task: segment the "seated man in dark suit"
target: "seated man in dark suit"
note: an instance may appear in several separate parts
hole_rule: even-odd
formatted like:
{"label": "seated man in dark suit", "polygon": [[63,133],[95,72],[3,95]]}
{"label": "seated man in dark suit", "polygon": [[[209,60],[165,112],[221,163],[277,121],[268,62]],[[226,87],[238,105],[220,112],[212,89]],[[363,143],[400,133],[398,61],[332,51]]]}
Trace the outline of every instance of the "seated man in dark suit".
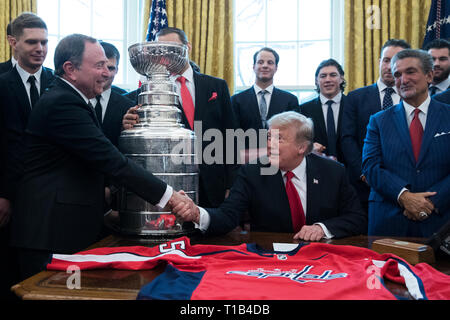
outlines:
{"label": "seated man in dark suit", "polygon": [[102,92],[108,78],[107,59],[101,46],[96,39],[75,33],[66,37],[60,41],[55,51],[55,73],[58,77],[51,88],[45,92],[31,113],[25,135],[24,173],[20,182],[12,218],[11,244],[17,248],[21,279],[43,270],[51,253],[73,253],[85,248],[99,240],[103,225],[104,177],[107,176],[116,183],[124,186],[145,200],[160,207],[169,209],[178,204],[183,203],[194,208],[191,198],[182,195],[139,165],[125,157],[104,135],[99,125],[94,109],[89,100]]}
{"label": "seated man in dark suit", "polygon": [[382,46],[379,62],[379,78],[376,83],[352,91],[348,93],[346,107],[343,112],[342,117],[341,146],[350,180],[354,186],[360,198],[363,208],[367,211],[368,206],[369,188],[361,171],[363,145],[366,134],[366,129],[370,116],[380,111],[391,107],[400,102],[400,97],[395,86],[394,79],[391,70],[390,62],[393,56],[399,51],[410,48],[409,42],[399,39],[390,39]]}
{"label": "seated man in dark suit", "polygon": [[230,231],[239,225],[241,215],[248,210],[251,221],[251,231],[295,233],[294,239],[302,239],[306,241],[318,241],[323,238],[337,238],[367,233],[367,216],[362,210],[356,193],[348,181],[344,166],[337,162],[312,153],[313,145],[313,121],[298,113],[290,111],[276,115],[269,120],[268,149],[269,163],[248,164],[241,167],[240,172],[231,190],[230,195],[218,209],[199,209],[193,212],[186,212],[175,207],[174,211],[187,221],[194,221],[200,229],[208,234],[222,234]]}
{"label": "seated man in dark suit", "polygon": [[300,112],[314,121],[314,151],[325,154],[340,162],[345,163],[342,153],[340,143],[341,122],[342,115],[346,102],[346,96],[343,94],[346,84],[344,77],[344,71],[340,64],[333,59],[328,59],[320,63],[316,70],[315,77],[316,87],[319,97],[300,105]]}
{"label": "seated man in dark suit", "polygon": [[[274,76],[277,71],[280,58],[276,51],[268,47],[264,47],[256,52],[253,57],[253,68],[255,75],[255,84],[248,89],[231,96],[232,107],[235,113],[238,127],[244,130],[253,129],[256,131],[260,129],[267,129],[267,120],[274,115],[286,111],[297,111],[299,103],[296,96],[286,91],[277,88],[273,86]],[[263,143],[260,147],[265,148],[266,138]],[[256,149],[260,143],[251,147]],[[249,147],[247,142],[246,149]]]}

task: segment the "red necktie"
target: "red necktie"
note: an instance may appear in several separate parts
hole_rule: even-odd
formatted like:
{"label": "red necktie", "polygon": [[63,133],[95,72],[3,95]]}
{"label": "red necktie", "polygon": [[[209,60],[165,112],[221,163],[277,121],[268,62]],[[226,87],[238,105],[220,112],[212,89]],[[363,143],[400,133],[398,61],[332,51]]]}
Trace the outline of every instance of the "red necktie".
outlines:
{"label": "red necktie", "polygon": [[179,76],[176,80],[180,82],[181,86],[181,90],[180,90],[183,108],[186,117],[188,121],[191,128],[192,130],[194,127],[194,111],[195,111],[192,97],[186,85],[186,80],[183,76]]}
{"label": "red necktie", "polygon": [[294,185],[291,180],[295,176],[291,171],[287,171],[285,175],[287,179],[286,184],[286,192],[288,197],[289,205],[291,210],[291,214],[293,227],[295,233],[299,232],[301,228],[305,223],[305,216],[302,205],[300,197]]}
{"label": "red necktie", "polygon": [[423,128],[418,116],[420,112],[420,109],[416,108],[414,111],[414,116],[412,121],[410,125],[410,133],[413,151],[416,161],[417,162],[419,157],[422,140],[423,134]]}

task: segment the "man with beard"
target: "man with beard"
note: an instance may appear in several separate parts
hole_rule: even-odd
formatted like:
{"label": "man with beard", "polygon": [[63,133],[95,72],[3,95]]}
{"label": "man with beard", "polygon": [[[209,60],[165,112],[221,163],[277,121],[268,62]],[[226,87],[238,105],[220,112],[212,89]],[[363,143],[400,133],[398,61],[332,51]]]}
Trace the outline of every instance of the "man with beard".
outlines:
{"label": "man with beard", "polygon": [[430,97],[443,92],[450,88],[450,81],[449,77],[450,69],[450,42],[444,39],[436,39],[425,46],[425,48],[432,57],[433,59],[433,78],[432,83],[429,88]]}
{"label": "man with beard", "polygon": [[362,152],[366,129],[370,116],[380,111],[400,102],[400,97],[395,87],[390,64],[392,57],[398,52],[404,49],[410,48],[410,46],[406,41],[399,39],[390,39],[383,45],[379,62],[379,78],[376,83],[349,92],[347,99],[347,104],[342,116],[342,150],[346,162],[347,170],[351,182],[357,191],[364,209],[367,210],[369,193],[370,189],[361,173]]}

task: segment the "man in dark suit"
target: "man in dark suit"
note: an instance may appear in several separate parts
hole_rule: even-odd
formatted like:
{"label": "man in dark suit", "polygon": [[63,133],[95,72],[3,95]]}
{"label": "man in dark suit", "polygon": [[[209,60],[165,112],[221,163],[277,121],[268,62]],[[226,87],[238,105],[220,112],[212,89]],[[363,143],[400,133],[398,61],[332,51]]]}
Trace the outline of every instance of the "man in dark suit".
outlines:
{"label": "man in dark suit", "polygon": [[[279,56],[276,51],[268,47],[264,47],[256,52],[253,57],[253,69],[256,77],[254,85],[248,89],[236,94],[231,97],[231,101],[232,107],[235,113],[238,127],[245,131],[251,129],[255,130],[256,137],[259,137],[258,130],[263,129],[267,129],[267,120],[274,115],[285,111],[298,110],[298,98],[294,95],[286,91],[274,87],[273,82],[274,76],[277,71],[279,60]],[[258,140],[254,141],[255,146],[249,146],[250,141],[245,145],[246,149],[265,148],[266,139],[263,139],[261,146]]]}
{"label": "man in dark suit", "polygon": [[313,120],[314,126],[314,151],[325,154],[340,162],[345,163],[342,153],[340,144],[341,120],[343,111],[345,108],[346,98],[343,93],[346,83],[344,77],[344,71],[340,64],[333,59],[328,59],[320,63],[315,74],[316,89],[319,94],[317,98],[300,105],[300,112]]}
{"label": "man in dark suit", "polygon": [[298,113],[290,111],[278,114],[269,120],[268,147],[269,163],[247,164],[241,167],[239,174],[231,190],[230,195],[218,209],[200,208],[193,212],[176,211],[185,221],[194,221],[197,227],[208,234],[221,234],[231,231],[239,224],[241,215],[248,211],[250,216],[251,230],[254,231],[294,233],[294,239],[301,239],[307,241],[318,241],[324,238],[337,238],[367,233],[367,218],[360,206],[356,193],[349,182],[342,164],[310,152],[313,148],[313,121]]}
{"label": "man in dark suit", "polygon": [[450,105],[450,89],[447,89],[447,90],[441,93],[434,95],[433,98],[434,99],[443,103],[448,104]]}
{"label": "man in dark suit", "polygon": [[24,157],[25,168],[16,199],[12,221],[11,244],[17,248],[19,265],[22,279],[43,269],[51,253],[58,252],[73,253],[98,241],[103,222],[104,178],[105,174],[117,183],[126,187],[147,201],[162,208],[167,205],[169,209],[180,202],[192,207],[193,203],[188,197],[181,195],[142,167],[123,156],[104,135],[97,120],[94,109],[89,100],[102,92],[108,77],[107,60],[102,47],[95,39],[83,35],[75,34],[66,37],[60,41],[55,51],[55,73],[58,77],[51,88],[45,93],[32,111],[24,138],[26,149]]}
{"label": "man in dark suit", "polygon": [[[199,166],[199,204],[208,207],[218,207],[224,200],[234,180],[236,168],[235,164],[227,164],[227,154],[225,138],[227,129],[236,129],[235,117],[231,105],[228,86],[225,80],[195,72],[190,64],[186,63],[185,69],[178,75],[173,75],[180,98],[182,114],[182,123],[188,128],[196,131],[197,139],[203,138],[205,132],[211,129],[220,131],[223,138],[223,150],[215,152],[222,152],[222,164],[215,160],[213,164],[207,164],[203,160]],[[157,41],[172,42],[187,45],[190,52],[191,46],[184,32],[176,28],[167,27],[159,31],[156,36]],[[136,108],[131,108],[124,118],[123,125],[125,129],[131,128],[138,121],[138,117],[135,113]],[[202,160],[207,156],[212,156],[204,152],[211,142],[202,139]],[[189,92],[188,101],[183,100],[183,92]],[[187,105],[191,105],[190,111],[185,110]],[[184,77],[186,88],[181,82]]]}
{"label": "man in dark suit", "polygon": [[393,57],[391,64],[396,86],[403,101],[393,107],[373,115],[370,119],[363,150],[363,173],[372,189],[369,198],[369,235],[409,237],[429,237],[440,229],[450,218],[450,107],[429,97],[428,86],[433,77],[433,62],[431,57],[426,51],[406,49],[399,52]]}
{"label": "man in dark suit", "polygon": [[400,102],[400,98],[395,87],[390,64],[392,57],[399,51],[410,48],[410,46],[406,41],[399,39],[390,39],[384,43],[381,51],[381,55],[379,61],[379,78],[376,83],[351,91],[347,96],[346,107],[343,112],[341,126],[341,146],[350,180],[359,195],[363,209],[367,210],[368,204],[369,188],[361,171],[363,145],[366,134],[366,129],[370,116],[382,110],[390,107]]}
{"label": "man in dark suit", "polygon": [[122,130],[122,120],[128,109],[134,106],[134,102],[118,93],[112,89],[112,84],[117,73],[120,59],[120,54],[116,47],[109,43],[101,41],[100,43],[105,51],[105,54],[108,60],[107,66],[109,75],[102,94],[90,100],[97,114],[98,120],[105,135],[117,148],[118,144],[118,140]]}
{"label": "man in dark suit", "polygon": [[11,70],[17,63],[16,55],[14,50],[12,47],[12,40],[13,38],[11,28],[11,23],[9,23],[6,30],[7,32],[7,40],[10,45],[11,49],[11,54],[12,54],[10,59],[4,62],[0,63],[0,74],[2,74]]}
{"label": "man in dark suit", "polygon": [[435,39],[427,44],[424,49],[432,56],[433,60],[433,78],[432,82],[429,87],[430,97],[443,92],[450,88],[450,42],[444,39]]}
{"label": "man in dark suit", "polygon": [[[17,64],[8,71],[0,75],[0,214],[0,250],[5,262],[0,267],[0,280],[7,276],[6,281],[14,280],[13,270],[6,271],[2,269],[6,267],[17,269],[12,260],[12,250],[7,246],[11,227],[9,223],[10,217],[14,203],[18,178],[22,169],[22,160],[23,148],[22,137],[32,108],[36,101],[54,79],[52,70],[42,67],[47,54],[47,28],[45,22],[37,16],[31,13],[23,13],[11,22],[10,27],[12,31],[9,40],[13,51],[17,58]],[[30,76],[34,79],[33,83],[29,82]],[[9,283],[7,290],[13,283]]]}

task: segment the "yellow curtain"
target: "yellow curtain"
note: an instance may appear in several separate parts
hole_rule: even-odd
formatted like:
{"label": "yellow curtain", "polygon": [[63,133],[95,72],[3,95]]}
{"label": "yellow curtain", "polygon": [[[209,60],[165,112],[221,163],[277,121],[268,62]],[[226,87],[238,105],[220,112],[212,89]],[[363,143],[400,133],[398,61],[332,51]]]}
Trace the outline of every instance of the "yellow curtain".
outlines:
{"label": "yellow curtain", "polygon": [[[200,68],[202,73],[221,78],[226,80],[230,90],[230,94],[233,94],[234,84],[234,61],[233,38],[233,1],[229,0],[180,0],[172,1],[168,0],[166,3],[166,8],[169,26],[178,28],[184,30],[192,46],[192,50],[190,57]],[[146,0],[144,16],[148,22],[152,0]],[[144,33],[147,33],[146,27]]]}
{"label": "yellow curtain", "polygon": [[0,62],[10,59],[11,53],[9,44],[7,40],[6,29],[8,23],[18,16],[21,12],[37,12],[37,0],[1,0],[0,3]]}
{"label": "yellow curtain", "polygon": [[379,59],[383,43],[392,38],[403,39],[409,42],[413,48],[420,48],[425,34],[428,16],[431,4],[431,0],[345,0],[345,63],[347,86],[347,92],[360,87],[375,83],[379,76]]}

